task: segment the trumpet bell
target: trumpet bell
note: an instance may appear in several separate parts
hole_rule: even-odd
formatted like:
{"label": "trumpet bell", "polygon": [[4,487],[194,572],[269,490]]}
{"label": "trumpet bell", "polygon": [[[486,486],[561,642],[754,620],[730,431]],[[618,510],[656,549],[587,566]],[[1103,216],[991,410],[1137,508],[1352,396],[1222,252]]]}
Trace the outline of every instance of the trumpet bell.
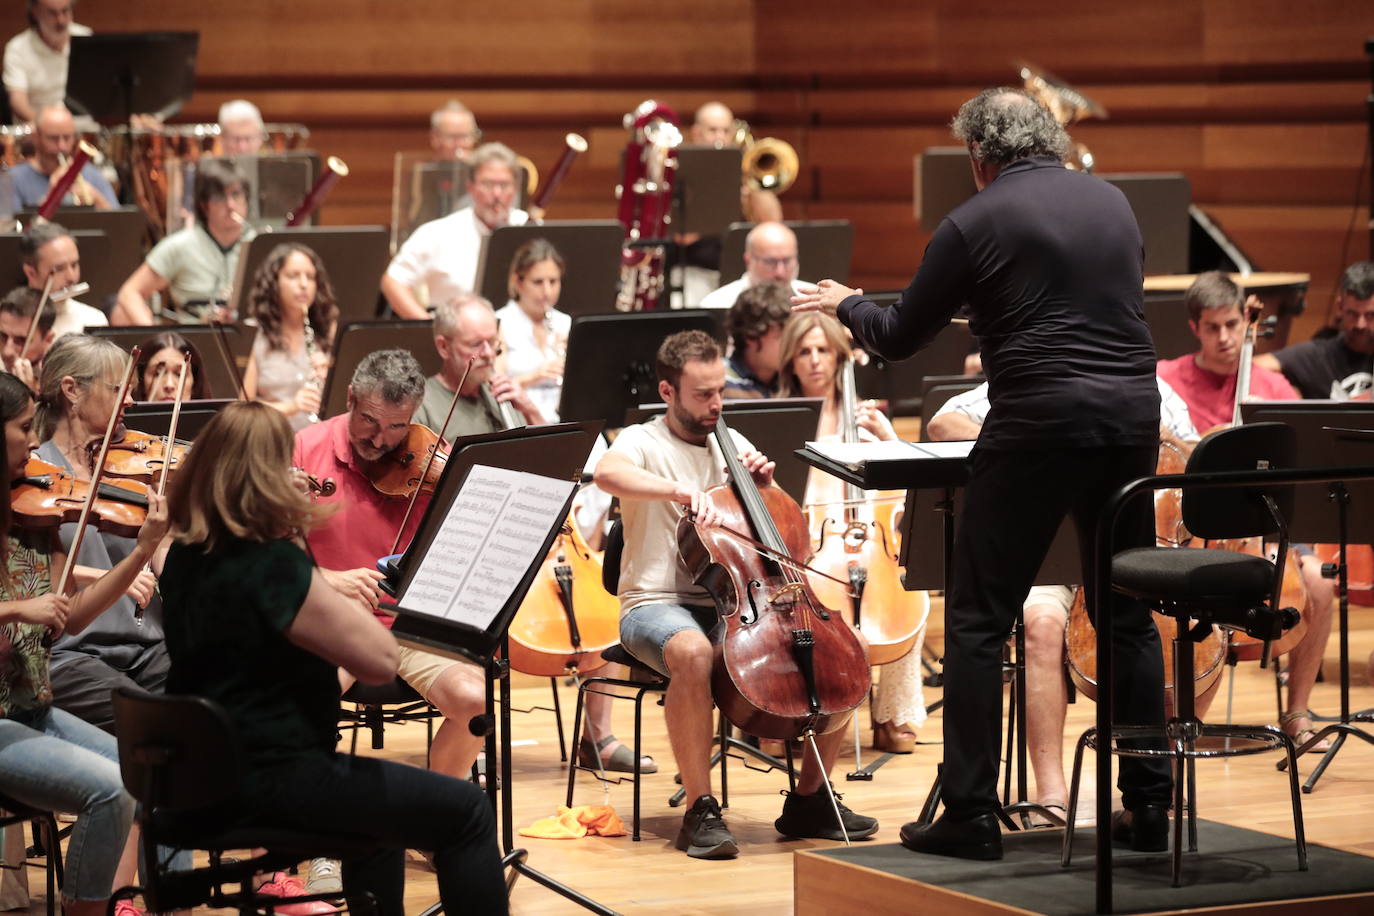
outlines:
{"label": "trumpet bell", "polygon": [[768,137],[756,141],[745,149],[742,161],[742,176],[751,188],[765,190],[778,194],[785,192],[796,180],[799,170],[799,158],[794,146],[782,140]]}
{"label": "trumpet bell", "polygon": [[519,166],[523,169],[525,177],[525,194],[526,198],[533,198],[539,182],[539,172],[533,161],[526,156],[517,154],[516,159]]}

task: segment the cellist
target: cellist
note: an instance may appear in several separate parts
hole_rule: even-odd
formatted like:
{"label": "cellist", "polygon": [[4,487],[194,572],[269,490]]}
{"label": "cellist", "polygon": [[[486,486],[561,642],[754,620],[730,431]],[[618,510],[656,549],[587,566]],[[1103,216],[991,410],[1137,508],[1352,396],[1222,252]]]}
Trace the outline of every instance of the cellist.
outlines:
{"label": "cellist", "polygon": [[[668,408],[666,415],[623,430],[596,468],[595,484],[621,500],[625,537],[620,576],[621,644],[644,664],[670,677],[665,709],[669,738],[689,804],[675,845],[693,858],[721,859],[736,856],[738,847],[710,790],[709,760],[713,731],[711,681],[713,647],[709,635],[720,623],[708,592],[694,583],[677,552],[676,527],[684,512],[694,512],[700,527],[719,523],[703,492],[725,481],[724,460],[708,439],[721,412],[727,373],[717,343],[702,331],[690,331],[669,336],[657,353],[658,392]],[[775,827],[783,836],[842,839],[834,814],[822,787],[845,735],[842,727],[816,739],[825,767],[806,755],[794,792],[788,795]],[[735,432],[741,463],[760,485],[771,483],[775,465]],[[879,828],[876,819],[855,813],[841,804],[840,811],[850,839],[870,836]]]}
{"label": "cellist", "polygon": [[[1250,390],[1237,397],[1237,378],[1241,360],[1241,346],[1246,334],[1246,311],[1259,302],[1253,296],[1242,305],[1242,291],[1226,273],[1214,271],[1200,274],[1185,293],[1184,303],[1189,315],[1189,326],[1201,345],[1197,352],[1158,363],[1158,372],[1185,400],[1197,426],[1202,430],[1232,422],[1236,404],[1246,397],[1267,400],[1298,400],[1299,393],[1280,372],[1255,362],[1250,369]],[[1295,544],[1301,577],[1308,599],[1301,613],[1307,624],[1307,634],[1290,652],[1286,707],[1280,718],[1281,727],[1301,746],[1316,733],[1308,705],[1331,629],[1334,582],[1321,576],[1322,563],[1308,544]],[[1313,749],[1324,752],[1330,745],[1324,741]]]}

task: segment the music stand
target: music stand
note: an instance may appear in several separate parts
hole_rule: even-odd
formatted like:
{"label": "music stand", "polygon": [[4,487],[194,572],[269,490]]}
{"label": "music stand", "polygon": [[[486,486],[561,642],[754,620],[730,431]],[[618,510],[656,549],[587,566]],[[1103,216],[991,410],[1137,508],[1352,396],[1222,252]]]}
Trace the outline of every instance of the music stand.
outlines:
{"label": "music stand", "polygon": [[1174,292],[1154,294],[1147,292],[1144,301],[1144,313],[1155,348],[1158,360],[1172,359],[1195,352],[1199,347],[1198,340],[1189,327],[1189,316],[1181,294]]}
{"label": "music stand", "polygon": [[339,325],[377,317],[378,278],[385,272],[390,259],[387,250],[387,231],[385,227],[370,225],[343,227],[309,227],[281,228],[257,234],[242,251],[233,283],[230,304],[231,314],[244,315],[254,275],[273,249],[280,244],[301,244],[314,250],[324,265],[334,289],[339,310]]}
{"label": "music stand", "polygon": [[344,412],[347,404],[347,389],[357,365],[373,351],[388,349],[405,349],[414,356],[427,376],[437,374],[443,364],[435,347],[433,324],[427,320],[387,320],[355,321],[341,326],[335,337],[333,357],[322,393],[321,417],[326,419]]}
{"label": "music stand", "polygon": [[968,150],[963,146],[953,147],[929,147],[915,157],[913,199],[914,215],[924,232],[933,233],[946,214],[978,192],[970,170]]}
{"label": "music stand", "polygon": [[[800,505],[804,503],[809,466],[796,456],[796,450],[816,435],[824,398],[778,398],[774,399],[732,399],[724,402],[722,412],[731,428],[749,440],[755,448],[776,462],[774,482]],[[666,405],[659,403],[641,405],[626,413],[626,425],[641,423],[664,412]]]}
{"label": "music stand", "polygon": [[[128,406],[122,416],[125,425],[132,429],[152,435],[165,437],[170,429],[173,402],[137,402]],[[204,426],[226,405],[238,399],[210,399],[184,400],[178,421],[177,436],[178,440],[193,440]]]}
{"label": "music stand", "polygon": [[[391,218],[391,251],[393,256],[420,225],[449,215],[473,204],[466,187],[471,171],[467,163],[457,160],[434,161],[432,150],[397,152],[394,158]],[[514,205],[517,209],[528,210],[529,195],[527,173],[523,165],[517,168],[516,181],[517,193]]]}
{"label": "music stand", "polygon": [[616,298],[624,230],[616,220],[586,220],[582,221],[548,221],[541,224],[500,227],[484,238],[478,260],[475,289],[498,309],[509,300],[508,285],[510,265],[517,250],[528,241],[542,237],[556,248],[567,264],[563,278],[558,308],[571,315],[606,313],[613,310]]}
{"label": "music stand", "polygon": [[[143,242],[148,226],[147,219],[142,210],[135,206],[122,206],[107,210],[79,207],[60,207],[51,220],[74,232],[85,230],[103,232],[108,242],[108,249],[104,256],[82,254],[82,279],[91,286],[90,300],[108,313],[107,303],[112,303],[121,285],[142,262],[144,257]],[[26,227],[33,224],[37,211],[25,210],[16,216]]]}
{"label": "music stand", "polygon": [[165,119],[176,114],[193,92],[199,36],[197,32],[130,32],[71,37],[66,90],[68,105],[73,111],[105,124],[128,123],[132,114],[151,113]]}
{"label": "music stand", "polygon": [[709,146],[692,145],[678,147],[674,154],[677,161],[670,225],[675,233],[719,236],[725,233],[730,225],[739,219],[742,158],[742,150],[736,147],[720,148]]}
{"label": "music stand", "polygon": [[206,377],[206,394],[212,398],[236,397],[239,392],[239,381],[248,363],[257,332],[256,328],[238,325],[221,325],[227,344],[237,366],[237,370],[226,361],[216,325],[149,325],[144,326],[93,327],[86,330],[86,334],[109,339],[126,351],[161,333],[170,331],[182,335],[198,351]]}
{"label": "music stand", "polygon": [[663,340],[671,334],[688,330],[700,330],[720,340],[717,310],[695,310],[637,312],[574,316],[570,329],[559,413],[563,420],[603,420],[609,429],[624,426],[626,411],[641,404],[657,401],[656,353]]}
{"label": "music stand", "polygon": [[[510,723],[510,690],[506,633],[569,511],[583,464],[601,427],[595,423],[529,427],[461,439],[456,442],[412,543],[401,557],[381,565],[394,584],[399,609],[391,631],[401,643],[481,665],[486,675],[486,712],[468,725],[473,734],[486,736],[486,789],[493,808],[501,810],[503,864],[593,912],[615,916],[614,912],[525,864],[526,852],[514,849],[513,792]],[[427,582],[413,593],[411,588],[426,569],[426,556],[438,545],[447,554],[464,552],[462,539],[476,532],[445,530],[447,526],[491,527],[491,533],[473,553],[467,579],[486,589],[496,588],[482,566],[503,536],[496,533],[505,503],[487,498],[494,493],[489,487],[480,498],[455,505],[478,467],[535,474],[548,479],[536,485],[543,491],[561,494],[562,510],[548,519],[523,506],[520,514],[531,518],[521,528],[539,531],[538,548],[521,557],[525,564],[514,587],[508,585],[509,573],[498,589],[505,595],[495,613],[489,611],[494,602],[484,602],[489,615],[482,619],[470,605],[461,610],[468,621],[414,611],[416,604],[435,605],[435,581]],[[439,595],[452,600],[464,594],[456,587]],[[501,684],[499,718],[494,694],[497,681]],[[496,773],[499,731],[500,776]],[[479,504],[483,511],[462,511]],[[510,544],[512,532],[507,531],[503,539]],[[499,557],[497,567],[510,558]]]}
{"label": "music stand", "polygon": [[[853,226],[848,220],[819,220],[803,222],[787,221],[783,224],[792,229],[798,239],[799,279],[810,282],[828,278],[848,285],[851,268],[854,234]],[[720,263],[720,278],[727,282],[743,275],[745,242],[748,232],[754,227],[753,223],[737,222],[731,224],[724,235]]]}

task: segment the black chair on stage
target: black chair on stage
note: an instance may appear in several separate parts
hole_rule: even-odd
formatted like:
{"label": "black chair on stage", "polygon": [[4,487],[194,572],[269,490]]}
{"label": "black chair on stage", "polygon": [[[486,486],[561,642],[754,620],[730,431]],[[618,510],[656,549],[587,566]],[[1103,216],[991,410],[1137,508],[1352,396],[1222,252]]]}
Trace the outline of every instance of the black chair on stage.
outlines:
{"label": "black chair on stage", "polygon": [[[63,867],[60,840],[63,835],[59,829],[53,812],[32,807],[6,794],[0,794],[0,828],[33,823],[35,830],[35,839],[45,859],[46,887],[47,899],[46,910],[49,916],[54,916],[58,911],[58,894],[63,882]],[[27,864],[21,861],[15,868],[24,868]],[[31,849],[25,856],[33,854]]]}
{"label": "black chair on stage", "polygon": [[[112,691],[122,777],[127,790],[138,801],[145,886],[117,888],[111,903],[142,894],[148,912],[168,912],[200,906],[237,909],[241,914],[271,913],[274,907],[326,899],[335,895],[311,895],[285,898],[261,895],[254,889],[254,874],[281,870],[314,857],[340,858],[377,848],[377,840],[272,828],[233,828],[221,831],[191,829],[178,819],[199,811],[214,811],[237,798],[244,755],[227,713],[217,703],[195,696],[156,696],[122,686]],[[205,866],[176,872],[159,856],[159,847],[208,851],[210,862]],[[225,851],[266,849],[265,853],[236,860],[224,855]]]}
{"label": "black chair on stage", "polygon": [[[1292,486],[1182,488],[1182,518],[1195,541],[1261,537],[1278,544],[1277,561],[1230,551],[1206,548],[1142,547],[1116,552],[1111,559],[1111,590],[1142,600],[1177,623],[1173,644],[1175,697],[1174,714],[1163,729],[1164,747],[1147,747],[1148,740],[1162,737],[1158,727],[1112,725],[1112,753],[1120,756],[1171,757],[1175,763],[1172,885],[1180,885],[1183,817],[1188,821],[1188,851],[1197,851],[1195,760],[1282,750],[1287,756],[1296,848],[1300,870],[1308,868],[1294,743],[1281,729],[1268,725],[1203,724],[1195,716],[1193,649],[1217,625],[1271,641],[1298,622],[1298,611],[1279,606],[1288,541],[1286,518],[1292,513]],[[1290,425],[1262,423],[1219,430],[1199,442],[1188,462],[1184,477],[1210,472],[1291,468],[1295,465],[1296,435]],[[1098,746],[1095,727],[1080,736],[1075,753],[1061,864],[1069,866],[1084,749]],[[1225,744],[1199,746],[1199,738],[1230,738]]]}
{"label": "black chair on stage", "polygon": [[365,728],[370,732],[372,750],[383,750],[385,725],[421,720],[425,722],[427,730],[426,753],[427,768],[434,735],[434,720],[440,716],[438,709],[431,705],[402,678],[396,676],[390,683],[379,685],[368,685],[356,682],[342,694],[341,701],[352,704],[352,708],[340,706],[339,728],[352,730],[350,752],[356,755],[358,731]]}

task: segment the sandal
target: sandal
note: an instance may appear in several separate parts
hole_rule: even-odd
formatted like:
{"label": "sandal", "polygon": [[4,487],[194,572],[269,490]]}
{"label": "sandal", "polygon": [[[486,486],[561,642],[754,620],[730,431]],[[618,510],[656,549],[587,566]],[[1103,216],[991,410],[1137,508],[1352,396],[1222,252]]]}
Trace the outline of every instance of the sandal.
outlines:
{"label": "sandal", "polygon": [[1039,807],[1054,813],[1059,819],[1061,823],[1055,823],[1039,812],[1035,811],[1027,812],[1031,828],[1047,828],[1063,826],[1066,821],[1067,815],[1066,807],[1062,804],[1056,803],[1037,803]]}
{"label": "sandal", "polygon": [[[1300,748],[1316,736],[1319,730],[1313,727],[1313,714],[1310,709],[1286,711],[1280,715],[1280,726],[1283,730],[1293,741],[1296,747]],[[1321,742],[1313,746],[1309,751],[1315,753],[1325,753],[1332,747],[1329,738],[1323,738]],[[1304,720],[1308,721],[1308,727],[1300,728],[1295,724]]]}
{"label": "sandal", "polygon": [[[600,752],[612,742],[617,740],[614,735],[607,735],[593,744],[584,739],[580,740],[577,752],[577,765],[594,771],[600,768],[610,772],[634,773],[633,751],[622,743],[616,749],[609,758],[601,759],[598,767]],[[642,756],[640,770],[641,774],[652,774],[658,771],[657,763],[647,754]]]}

